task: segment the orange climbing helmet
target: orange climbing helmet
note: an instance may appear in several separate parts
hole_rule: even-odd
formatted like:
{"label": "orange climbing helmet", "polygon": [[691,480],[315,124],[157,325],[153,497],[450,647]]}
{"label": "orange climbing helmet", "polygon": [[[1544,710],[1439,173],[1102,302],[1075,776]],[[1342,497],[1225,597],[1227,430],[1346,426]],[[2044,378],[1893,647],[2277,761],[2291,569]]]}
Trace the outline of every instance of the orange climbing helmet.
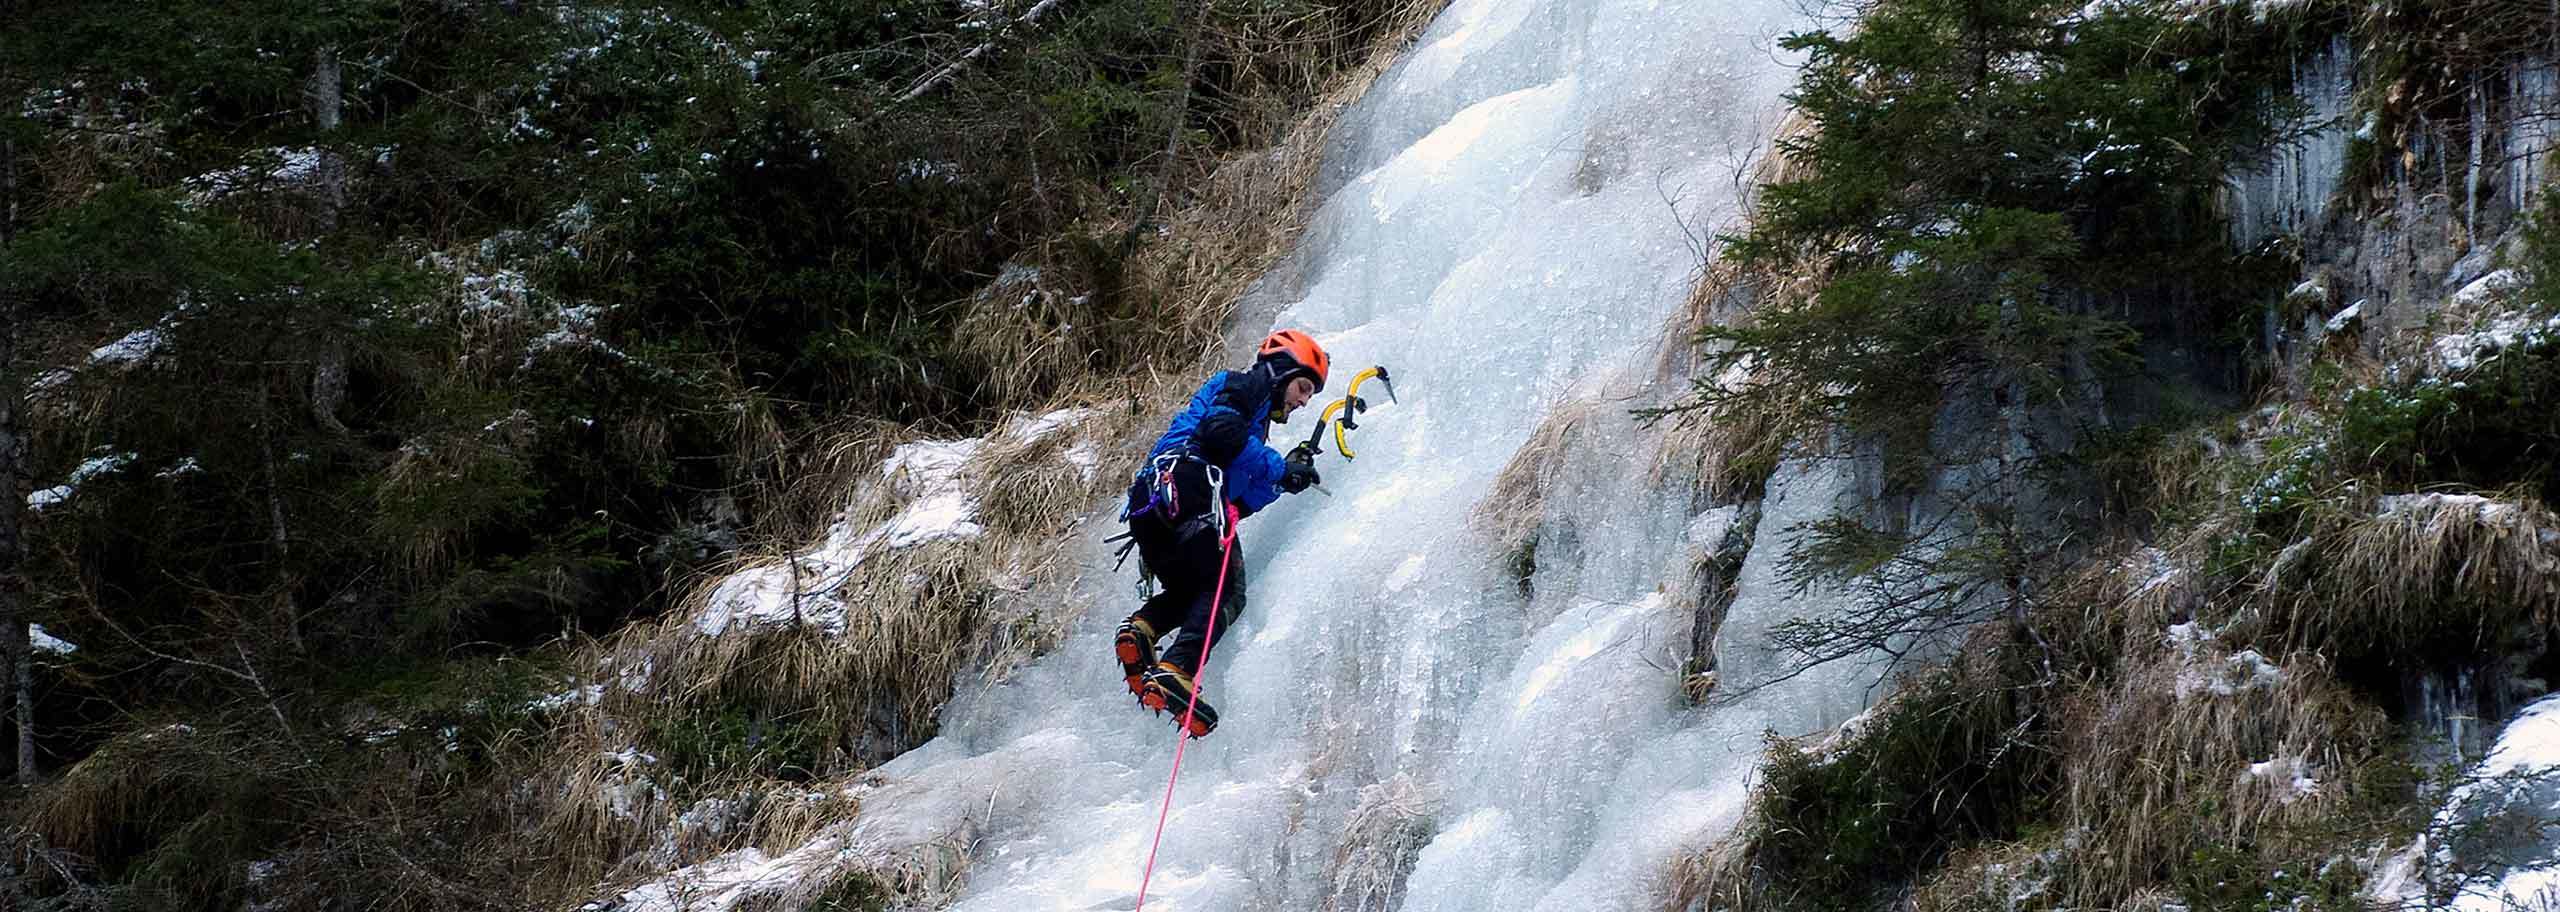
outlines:
{"label": "orange climbing helmet", "polygon": [[1284,329],[1273,332],[1263,340],[1258,351],[1258,360],[1270,360],[1285,356],[1294,364],[1295,370],[1282,371],[1280,375],[1284,379],[1292,373],[1303,371],[1314,381],[1319,392],[1325,386],[1329,368],[1329,358],[1322,348],[1306,333],[1293,329]]}

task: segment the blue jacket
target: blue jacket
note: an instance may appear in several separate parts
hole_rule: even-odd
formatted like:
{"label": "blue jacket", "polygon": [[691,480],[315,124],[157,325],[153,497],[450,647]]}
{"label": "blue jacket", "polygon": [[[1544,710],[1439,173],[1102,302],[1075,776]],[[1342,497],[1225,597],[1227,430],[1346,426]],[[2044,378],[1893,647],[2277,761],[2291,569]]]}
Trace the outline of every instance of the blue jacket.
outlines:
{"label": "blue jacket", "polygon": [[1250,515],[1274,502],[1282,494],[1277,483],[1285,468],[1284,456],[1265,442],[1276,379],[1271,362],[1262,362],[1244,371],[1222,372],[1208,379],[1149,451],[1149,463],[1158,455],[1188,447],[1203,459],[1223,469],[1226,499],[1235,504],[1242,515]]}

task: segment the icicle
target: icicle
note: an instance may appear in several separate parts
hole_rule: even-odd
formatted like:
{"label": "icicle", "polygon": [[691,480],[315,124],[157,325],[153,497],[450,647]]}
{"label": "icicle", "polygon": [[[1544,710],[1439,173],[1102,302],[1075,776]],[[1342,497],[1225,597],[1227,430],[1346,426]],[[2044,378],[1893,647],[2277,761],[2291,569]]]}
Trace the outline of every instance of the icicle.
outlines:
{"label": "icicle", "polygon": [[2485,139],[2489,128],[2487,100],[2476,75],[2466,89],[2467,106],[2469,110],[2469,153],[2464,184],[2465,201],[2464,236],[2467,244],[2476,244],[2478,240],[2478,210],[2480,182],[2483,169]]}
{"label": "icicle", "polygon": [[2254,165],[2236,170],[2226,193],[2234,245],[2247,249],[2278,235],[2298,233],[2317,227],[2343,180],[2347,152],[2355,134],[2345,121],[2352,112],[2353,47],[2341,36],[2307,59],[2297,59],[2291,67],[2295,94],[2308,108],[2290,127],[2299,133],[2298,139],[2272,148]]}

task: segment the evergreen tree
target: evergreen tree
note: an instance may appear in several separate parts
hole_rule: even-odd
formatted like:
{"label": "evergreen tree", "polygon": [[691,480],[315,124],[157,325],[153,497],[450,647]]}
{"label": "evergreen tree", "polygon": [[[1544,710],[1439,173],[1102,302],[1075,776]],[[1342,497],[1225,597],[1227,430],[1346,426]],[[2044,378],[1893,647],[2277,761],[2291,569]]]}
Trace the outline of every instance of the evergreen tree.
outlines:
{"label": "evergreen tree", "polygon": [[[1726,256],[1767,290],[1745,319],[1699,333],[1704,362],[1693,398],[1668,412],[1703,411],[1738,425],[1774,429],[1758,443],[1760,460],[1837,428],[1885,456],[1888,493],[1912,495],[1952,466],[1972,466],[1959,490],[1933,492],[1946,515],[1924,520],[1841,517],[1820,523],[1795,561],[1798,581],[1855,579],[1865,606],[1843,619],[1791,623],[1778,636],[1810,665],[1881,648],[1896,653],[1995,613],[2022,620],[2032,597],[2023,583],[2059,558],[2066,539],[2037,531],[2064,518],[2044,514],[2072,501],[2050,470],[2077,441],[2045,438],[2045,426],[2104,427],[2105,390],[2141,369],[2135,343],[2148,331],[2211,344],[2211,330],[2263,290],[2250,253],[2229,249],[2214,197],[2241,154],[2281,139],[2271,127],[2287,112],[2264,101],[2283,86],[2284,31],[2230,27],[2247,9],[2025,0],[1879,0],[1864,7],[1855,32],[1811,31],[1783,42],[1808,56],[1792,101],[1810,128],[1778,144],[1790,176],[1764,187],[1748,231],[1724,239]],[[1969,450],[1949,450],[1936,431],[1956,407],[1988,416],[1991,432],[1956,435]]]}

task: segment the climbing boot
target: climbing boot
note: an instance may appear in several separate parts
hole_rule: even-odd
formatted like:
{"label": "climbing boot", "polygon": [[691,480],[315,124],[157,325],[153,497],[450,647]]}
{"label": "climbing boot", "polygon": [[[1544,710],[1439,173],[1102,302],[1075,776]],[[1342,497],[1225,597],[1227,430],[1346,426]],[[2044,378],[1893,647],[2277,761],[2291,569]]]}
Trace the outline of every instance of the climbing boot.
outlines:
{"label": "climbing boot", "polygon": [[1139,697],[1141,704],[1160,713],[1170,713],[1177,727],[1189,722],[1188,734],[1192,737],[1201,737],[1213,732],[1218,723],[1217,713],[1205,700],[1195,697],[1193,680],[1170,663],[1158,663],[1151,669],[1147,670]]}
{"label": "climbing boot", "polygon": [[1114,643],[1115,656],[1122,666],[1126,685],[1133,694],[1143,694],[1145,678],[1151,665],[1155,664],[1154,644],[1159,635],[1139,616],[1131,615],[1118,629]]}

